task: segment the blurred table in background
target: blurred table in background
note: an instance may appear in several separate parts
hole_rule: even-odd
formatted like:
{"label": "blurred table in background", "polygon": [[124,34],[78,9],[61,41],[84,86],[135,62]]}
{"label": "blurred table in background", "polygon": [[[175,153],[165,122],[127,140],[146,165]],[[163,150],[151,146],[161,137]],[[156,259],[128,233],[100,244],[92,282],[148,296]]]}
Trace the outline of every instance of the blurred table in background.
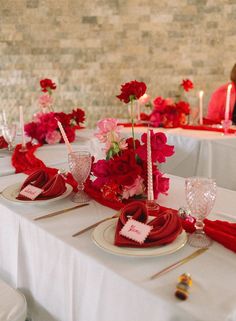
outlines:
{"label": "blurred table in background", "polygon": [[[49,145],[45,144],[37,149],[35,156],[41,160],[49,167],[53,167],[55,166],[60,167],[59,165],[66,162],[68,157],[67,150],[65,144],[59,144]],[[86,129],[76,131],[76,140],[72,143],[72,147],[74,151],[80,149],[80,150],[84,149],[90,151],[93,156],[97,159],[104,158],[104,153],[102,149],[103,147],[94,135],[95,131]],[[11,164],[11,153],[6,150],[0,150],[0,176],[4,176],[14,174],[15,170]],[[17,143],[21,142],[20,141],[20,136],[17,137]]]}
{"label": "blurred table in background", "polygon": [[[175,146],[175,154],[171,157],[167,159],[166,163],[161,164],[161,170],[166,173],[183,177],[202,176],[216,179],[217,185],[229,189],[236,190],[236,168],[235,164],[236,154],[236,137],[234,134],[225,136],[220,132],[197,130],[193,130],[177,128],[170,129],[160,128],[151,128],[156,132],[164,132],[166,135],[168,140],[168,144]],[[143,133],[147,132],[147,127],[135,127],[135,134],[136,138],[140,138]],[[121,131],[125,137],[131,137],[131,128],[127,128],[123,127]]]}

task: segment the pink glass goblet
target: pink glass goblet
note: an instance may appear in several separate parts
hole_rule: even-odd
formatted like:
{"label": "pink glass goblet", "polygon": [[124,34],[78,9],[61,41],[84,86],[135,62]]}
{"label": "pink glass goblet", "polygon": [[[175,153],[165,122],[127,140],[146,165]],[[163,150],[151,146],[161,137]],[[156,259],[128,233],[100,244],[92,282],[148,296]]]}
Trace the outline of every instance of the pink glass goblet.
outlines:
{"label": "pink glass goblet", "polygon": [[201,248],[208,248],[212,244],[212,240],[205,234],[204,229],[204,224],[203,220],[207,217],[213,207],[216,197],[216,183],[214,179],[205,178],[201,177],[192,177],[186,179],[185,184],[186,198],[188,206],[191,212],[191,215],[196,218],[195,226],[196,230],[194,233],[189,235],[188,241],[189,245],[194,247]]}
{"label": "pink glass goblet", "polygon": [[78,185],[78,192],[73,196],[72,201],[78,203],[85,203],[89,202],[90,198],[89,197],[84,191],[84,183],[88,177],[90,173],[91,167],[91,154],[87,151],[75,151],[77,152],[73,152],[68,155],[68,161],[70,170],[75,180],[77,181]]}

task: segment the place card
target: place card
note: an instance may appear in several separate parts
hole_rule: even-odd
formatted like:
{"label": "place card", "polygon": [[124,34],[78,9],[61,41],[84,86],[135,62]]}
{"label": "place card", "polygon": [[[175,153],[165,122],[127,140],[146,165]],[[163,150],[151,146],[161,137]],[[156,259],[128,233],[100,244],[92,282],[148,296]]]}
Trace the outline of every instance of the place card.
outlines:
{"label": "place card", "polygon": [[25,188],[20,191],[20,195],[32,200],[35,200],[43,191],[43,189],[39,188],[29,184]]}
{"label": "place card", "polygon": [[142,223],[133,219],[129,219],[123,227],[120,232],[120,236],[121,235],[128,238],[141,244],[143,244],[150,232],[152,228],[153,227],[143,223]]}

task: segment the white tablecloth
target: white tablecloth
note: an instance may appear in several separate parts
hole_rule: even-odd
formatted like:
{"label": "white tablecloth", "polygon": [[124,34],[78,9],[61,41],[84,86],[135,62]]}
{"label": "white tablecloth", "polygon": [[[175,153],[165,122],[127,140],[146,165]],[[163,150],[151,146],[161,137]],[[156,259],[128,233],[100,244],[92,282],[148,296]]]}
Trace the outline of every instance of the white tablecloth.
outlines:
{"label": "white tablecloth", "polygon": [[[44,162],[47,166],[56,167],[60,167],[59,165],[66,162],[68,157],[66,148],[65,144],[57,144],[53,145],[44,145],[41,147],[39,147],[34,155]],[[72,144],[73,150],[75,151],[81,149],[85,149],[90,151],[93,156],[97,159],[104,157],[104,152],[96,137],[94,135],[95,130],[84,129],[76,131],[76,140]],[[12,174],[15,172],[14,168],[11,164],[11,154],[6,150],[0,150],[0,176],[4,176]]]}
{"label": "white tablecloth", "polygon": [[[91,231],[72,239],[72,234],[96,221],[114,214],[113,210],[104,207],[93,201],[89,206],[49,219],[38,221],[31,220],[36,216],[73,205],[69,199],[54,204],[36,207],[11,203],[0,197],[0,277],[17,287],[24,293],[28,301],[29,309],[34,321],[141,321],[145,320],[154,321],[194,321],[236,321],[236,280],[235,276],[236,266],[236,254],[216,243],[205,253],[179,268],[155,280],[150,281],[149,277],[154,273],[195,251],[187,245],[177,252],[163,257],[143,258],[132,258],[116,256],[105,252],[96,246],[91,239]],[[217,217],[222,219],[236,221],[236,192],[219,188],[216,204],[211,218]],[[184,178],[172,177],[169,196],[161,196],[159,201],[163,205],[177,208],[184,205]],[[188,272],[192,274],[193,283],[188,301],[179,302],[174,296],[177,277],[184,272]],[[23,179],[24,174],[6,176],[0,179],[0,191],[6,186]]]}
{"label": "white tablecloth", "polygon": [[[201,176],[215,178],[218,185],[225,188],[236,190],[236,168],[235,164],[236,154],[236,135],[223,136],[222,133],[210,131],[190,130],[186,130],[179,128],[170,129],[156,128],[153,131],[161,131],[165,133],[168,139],[168,144],[175,146],[175,154],[167,159],[166,163],[161,165],[163,172],[183,177],[197,176]],[[141,134],[147,131],[147,128],[141,127],[137,127],[135,130],[135,137],[140,138]],[[131,128],[122,128],[122,134],[126,137],[131,136]]]}

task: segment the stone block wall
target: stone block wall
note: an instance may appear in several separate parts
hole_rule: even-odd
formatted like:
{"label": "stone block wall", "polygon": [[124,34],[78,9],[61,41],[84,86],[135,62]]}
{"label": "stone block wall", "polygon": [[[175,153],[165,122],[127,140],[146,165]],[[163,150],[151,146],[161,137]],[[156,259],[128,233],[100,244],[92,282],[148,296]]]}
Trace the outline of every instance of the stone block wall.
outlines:
{"label": "stone block wall", "polygon": [[47,77],[54,80],[58,86],[54,96],[56,100],[55,109],[68,111],[77,106],[83,107],[87,114],[87,123],[91,128],[99,118],[107,116],[127,117],[126,108],[116,98],[121,84],[134,79],[146,82],[149,94],[154,98],[158,95],[172,96],[183,78],[189,78],[195,83],[195,90],[189,94],[189,99],[193,106],[197,104],[196,93],[202,88],[205,92],[204,103],[206,108],[211,92],[218,86],[228,80],[231,67],[236,61],[236,27],[235,23],[236,13],[236,0],[76,0],[0,0],[0,107],[5,109],[9,117],[17,119],[17,107],[23,104],[28,121],[38,108],[37,100],[40,93],[39,80]]}

